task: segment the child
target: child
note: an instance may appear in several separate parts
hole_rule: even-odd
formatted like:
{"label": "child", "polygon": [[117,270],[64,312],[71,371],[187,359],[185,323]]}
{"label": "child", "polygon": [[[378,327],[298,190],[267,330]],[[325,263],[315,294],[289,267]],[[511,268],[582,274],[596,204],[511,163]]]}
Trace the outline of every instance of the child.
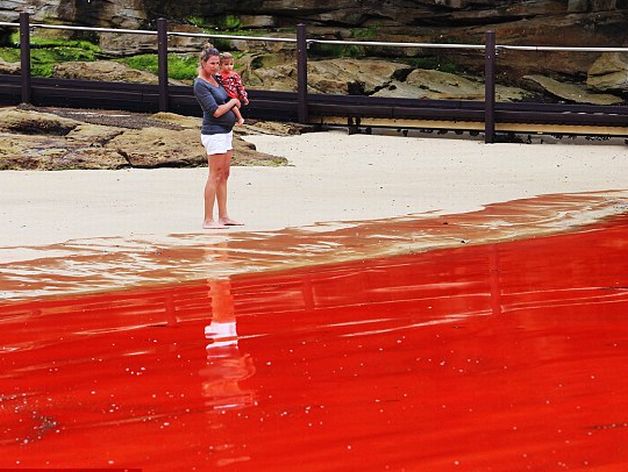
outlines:
{"label": "child", "polygon": [[[249,104],[248,96],[240,76],[237,72],[234,71],[234,62],[233,55],[227,52],[220,54],[220,71],[219,75],[221,84],[226,91],[230,98],[237,98],[244,106]],[[238,125],[241,125],[245,122],[238,108],[234,106],[233,110],[236,116]]]}

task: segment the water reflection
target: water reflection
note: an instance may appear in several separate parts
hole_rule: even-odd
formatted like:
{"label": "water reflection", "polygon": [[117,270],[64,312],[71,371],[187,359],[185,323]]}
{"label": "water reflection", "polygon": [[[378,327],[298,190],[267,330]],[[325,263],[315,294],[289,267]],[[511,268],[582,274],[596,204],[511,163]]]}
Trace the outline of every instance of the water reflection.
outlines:
{"label": "water reflection", "polygon": [[251,356],[239,350],[237,327],[234,305],[234,298],[231,292],[231,280],[227,278],[222,280],[209,281],[209,294],[211,298],[212,320],[204,329],[205,338],[210,342],[206,345],[207,359],[207,367],[198,371],[202,378],[202,395],[206,400],[204,404],[214,410],[219,410],[249,407],[255,403],[255,396],[254,391],[239,384],[255,374],[255,369]]}

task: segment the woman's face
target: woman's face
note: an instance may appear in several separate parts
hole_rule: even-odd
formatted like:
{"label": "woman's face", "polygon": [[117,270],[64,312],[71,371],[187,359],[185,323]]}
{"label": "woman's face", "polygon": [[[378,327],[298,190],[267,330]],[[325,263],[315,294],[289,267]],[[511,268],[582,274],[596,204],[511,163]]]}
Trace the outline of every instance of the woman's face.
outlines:
{"label": "woman's face", "polygon": [[201,63],[203,69],[207,74],[211,75],[215,75],[219,71],[220,67],[220,60],[219,56],[209,56],[207,60]]}

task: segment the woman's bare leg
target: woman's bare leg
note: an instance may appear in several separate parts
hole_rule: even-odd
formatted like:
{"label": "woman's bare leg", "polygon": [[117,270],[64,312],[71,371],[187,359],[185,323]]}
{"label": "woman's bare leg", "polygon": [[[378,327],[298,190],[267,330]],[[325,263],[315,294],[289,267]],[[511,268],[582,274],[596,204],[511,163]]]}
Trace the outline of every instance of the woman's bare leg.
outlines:
{"label": "woman's bare leg", "polygon": [[226,153],[216,156],[216,165],[217,172],[216,183],[216,199],[218,206],[218,221],[220,222],[224,215],[228,215],[227,208],[227,180],[229,175],[229,171],[231,155],[231,150]]}
{"label": "woman's bare leg", "polygon": [[[219,188],[217,188],[217,197],[219,209],[219,217],[218,222],[223,225],[230,226],[240,225],[242,224],[230,218],[228,214],[227,205],[227,184],[230,173],[230,164],[233,154],[233,150],[229,150],[224,156],[223,179]],[[224,204],[221,207],[221,197]]]}
{"label": "woman's bare leg", "polygon": [[[230,171],[230,164],[233,153],[233,149],[223,154],[214,154],[208,157],[209,167],[209,173],[205,189],[204,197],[205,201],[205,212],[203,228],[215,228],[219,227],[240,225],[242,224],[230,218],[228,214],[227,203],[227,183]],[[217,204],[218,208],[218,220],[213,219],[214,200]]]}
{"label": "woman's bare leg", "polygon": [[203,228],[210,228],[221,227],[225,225],[218,221],[214,221],[213,217],[214,201],[218,201],[219,211],[219,215],[222,207],[226,208],[226,191],[224,181],[224,168],[225,154],[213,154],[208,157],[208,163],[209,171],[207,180],[204,191],[204,217]]}

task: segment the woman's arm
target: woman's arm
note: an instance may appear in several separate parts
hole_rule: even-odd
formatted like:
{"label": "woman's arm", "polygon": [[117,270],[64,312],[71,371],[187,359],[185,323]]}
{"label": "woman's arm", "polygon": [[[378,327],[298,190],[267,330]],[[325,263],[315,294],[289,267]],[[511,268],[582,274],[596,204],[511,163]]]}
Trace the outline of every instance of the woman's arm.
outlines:
{"label": "woman's arm", "polygon": [[227,102],[223,104],[216,107],[212,114],[216,118],[220,117],[231,110],[235,107],[240,107],[241,105],[240,101],[236,98],[232,98]]}

